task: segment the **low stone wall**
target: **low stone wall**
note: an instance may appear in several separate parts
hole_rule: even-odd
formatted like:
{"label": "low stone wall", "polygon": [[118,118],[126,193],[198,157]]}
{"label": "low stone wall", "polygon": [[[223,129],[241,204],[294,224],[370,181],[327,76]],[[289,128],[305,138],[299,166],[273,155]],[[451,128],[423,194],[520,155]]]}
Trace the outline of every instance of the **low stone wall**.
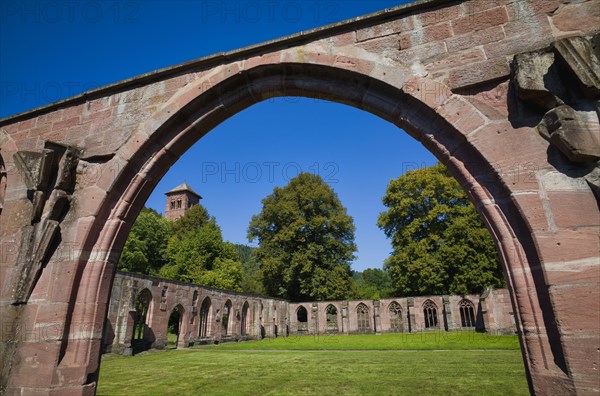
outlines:
{"label": "low stone wall", "polygon": [[114,280],[103,338],[103,351],[127,354],[150,348],[164,348],[167,343],[169,319],[179,321],[178,347],[188,347],[202,344],[293,335],[338,333],[343,334],[402,332],[474,330],[505,334],[515,334],[516,328],[509,294],[507,289],[487,290],[482,295],[452,296],[431,296],[390,298],[377,301],[365,300],[292,303],[285,300],[215,289],[197,285],[142,275],[118,272]]}

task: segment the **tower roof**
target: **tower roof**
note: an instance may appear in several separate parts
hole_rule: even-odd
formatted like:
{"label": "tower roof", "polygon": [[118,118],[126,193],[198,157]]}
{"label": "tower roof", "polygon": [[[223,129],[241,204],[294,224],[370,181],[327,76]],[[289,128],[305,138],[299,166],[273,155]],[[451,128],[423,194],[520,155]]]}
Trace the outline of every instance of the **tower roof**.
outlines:
{"label": "tower roof", "polygon": [[186,183],[182,183],[173,189],[169,191],[165,192],[165,195],[171,195],[169,194],[185,191],[197,196],[201,199],[203,198],[197,193],[188,185]]}

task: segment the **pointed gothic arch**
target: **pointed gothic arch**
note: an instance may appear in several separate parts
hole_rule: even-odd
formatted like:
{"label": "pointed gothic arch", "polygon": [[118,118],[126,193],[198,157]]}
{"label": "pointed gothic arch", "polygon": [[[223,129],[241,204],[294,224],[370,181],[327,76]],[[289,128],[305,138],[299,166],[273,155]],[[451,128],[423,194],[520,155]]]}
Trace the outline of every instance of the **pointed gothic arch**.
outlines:
{"label": "pointed gothic arch", "polygon": [[297,331],[300,332],[308,332],[308,312],[306,308],[302,305],[301,305],[296,309]]}
{"label": "pointed gothic arch", "polygon": [[461,328],[474,328],[476,325],[475,307],[472,301],[468,299],[464,298],[458,304],[461,320]]}
{"label": "pointed gothic arch", "polygon": [[438,328],[439,324],[438,319],[438,309],[436,304],[432,300],[428,299],[423,303],[424,327],[425,329]]}
{"label": "pointed gothic arch", "polygon": [[388,308],[388,312],[390,320],[390,332],[403,332],[404,330],[403,326],[402,309],[401,305],[396,301],[392,301]]}
{"label": "pointed gothic arch", "polygon": [[368,307],[363,303],[359,303],[356,308],[356,312],[357,330],[360,333],[367,333],[371,332],[371,324],[370,311]]}
{"label": "pointed gothic arch", "polygon": [[212,303],[210,297],[207,296],[203,301],[200,308],[199,319],[199,332],[198,337],[203,338],[210,337],[212,334],[212,328],[211,324],[212,318]]}
{"label": "pointed gothic arch", "polygon": [[248,323],[249,305],[248,301],[245,301],[242,307],[242,310],[240,324],[240,335],[245,336],[247,335],[248,327]]}
{"label": "pointed gothic arch", "polygon": [[[580,343],[564,324],[576,319],[587,337],[597,335],[600,326],[569,306],[556,303],[589,290],[577,282],[583,260],[597,259],[597,220],[588,214],[597,212],[597,201],[588,185],[573,187],[564,179],[557,190],[547,193],[545,175],[571,179],[547,159],[550,146],[512,107],[518,98],[508,92],[511,50],[497,59],[488,59],[481,69],[464,68],[429,74],[418,49],[398,50],[396,35],[381,35],[404,18],[421,20],[435,8],[459,7],[457,18],[464,18],[474,2],[467,0],[459,5],[452,2],[423,2],[261,45],[180,65],[99,89],[65,101],[0,121],[1,128],[9,130],[20,147],[39,149],[31,140],[55,139],[80,145],[99,166],[103,177],[95,182],[87,181],[74,192],[74,199],[87,204],[61,225],[65,243],[77,242],[81,253],[69,260],[51,259],[46,267],[47,277],[65,276],[59,287],[69,286],[69,306],[58,320],[62,327],[60,348],[48,348],[47,340],[26,345],[46,355],[45,362],[77,361],[72,387],[93,388],[98,377],[98,355],[94,352],[81,356],[81,350],[94,351],[94,338],[80,334],[71,317],[85,318],[86,323],[102,323],[118,255],[135,217],[164,173],[193,143],[225,119],[258,101],[281,95],[308,96],[345,103],[370,112],[396,124],[425,145],[450,169],[480,211],[498,246],[513,301],[531,388],[550,394],[566,388],[579,390],[598,373],[577,358]],[[71,132],[74,128],[53,128],[64,121],[85,123],[109,113],[93,132],[97,139]],[[535,7],[524,7],[533,30],[564,14],[562,6],[553,16]],[[15,361],[10,376],[15,392],[26,388],[31,372],[28,366]],[[519,50],[536,51],[547,47],[553,37],[531,35]],[[2,232],[17,232],[26,225],[12,225],[5,213],[22,198],[15,195],[2,211]],[[564,249],[556,249],[557,243],[572,247],[565,262],[568,270],[558,276],[544,264],[562,261]],[[58,367],[40,376],[40,389],[55,389]],[[510,166],[531,162],[534,168],[529,186],[521,180],[522,170]],[[114,112],[122,98],[147,95],[149,101],[128,101],[126,113]],[[51,288],[45,301],[40,299],[40,309],[52,307],[57,301]],[[452,54],[442,49],[434,61],[444,63]],[[453,13],[440,13],[449,25],[454,23]],[[21,270],[14,259],[7,268],[16,273]],[[62,120],[62,113],[78,114],[73,119]],[[584,36],[595,33],[595,26],[582,32]],[[510,44],[520,37],[507,37],[503,44]],[[414,53],[416,69],[407,52]],[[586,344],[586,354],[596,350]],[[431,42],[446,49],[445,42]],[[564,37],[559,28],[556,37]],[[368,40],[377,39],[375,47]],[[98,200],[83,199],[92,195]]]}
{"label": "pointed gothic arch", "polygon": [[326,320],[327,332],[332,333],[337,333],[339,329],[338,328],[338,310],[336,306],[332,304],[329,304],[325,309],[326,316]]}

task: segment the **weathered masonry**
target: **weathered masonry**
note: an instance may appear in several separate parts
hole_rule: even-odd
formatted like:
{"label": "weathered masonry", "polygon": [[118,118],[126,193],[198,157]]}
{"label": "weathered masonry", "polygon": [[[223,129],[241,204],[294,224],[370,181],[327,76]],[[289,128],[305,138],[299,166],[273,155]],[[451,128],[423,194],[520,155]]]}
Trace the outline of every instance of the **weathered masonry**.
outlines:
{"label": "weathered masonry", "polygon": [[597,394],[600,389],[600,269],[599,256],[600,137],[598,115],[600,92],[600,63],[599,59],[600,1],[516,0],[424,0],[259,45],[192,61],[105,87],[48,106],[0,120],[0,235],[2,246],[0,310],[2,325],[0,385],[6,394],[88,395],[96,392],[102,336],[117,260],[132,224],[149,195],[169,167],[194,143],[223,121],[255,103],[276,96],[295,95],[335,101],[368,111],[398,126],[419,141],[450,169],[476,206],[496,242],[509,287],[531,393],[541,394]]}
{"label": "weathered masonry", "polygon": [[390,298],[377,301],[368,300],[295,303],[275,298],[254,296],[137,274],[117,272],[113,283],[107,319],[105,323],[102,351],[129,354],[150,348],[162,348],[166,345],[169,320],[175,316],[179,322],[177,342],[178,348],[210,343],[283,336],[298,335],[417,332],[430,330],[447,331],[461,330],[472,331],[485,331],[495,334],[515,334],[516,328],[509,295],[506,289],[488,290],[482,295]]}

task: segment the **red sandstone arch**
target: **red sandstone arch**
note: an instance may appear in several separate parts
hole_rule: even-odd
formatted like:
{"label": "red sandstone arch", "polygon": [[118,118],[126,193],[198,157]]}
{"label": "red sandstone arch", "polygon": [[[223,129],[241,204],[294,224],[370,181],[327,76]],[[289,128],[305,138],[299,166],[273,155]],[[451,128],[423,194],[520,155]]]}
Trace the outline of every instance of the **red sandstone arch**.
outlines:
{"label": "red sandstone arch", "polygon": [[241,310],[240,325],[240,335],[243,336],[247,336],[248,334],[250,320],[249,315],[248,317],[250,311],[249,304],[247,300],[244,300]]}
{"label": "red sandstone arch", "polygon": [[[538,311],[533,307],[547,303],[535,295],[537,279],[514,274],[529,266],[527,253],[533,262],[539,262],[534,250],[525,252],[522,245],[531,245],[527,235],[519,232],[525,223],[514,203],[508,199],[510,193],[496,176],[495,170],[464,137],[472,132],[457,121],[454,126],[442,114],[434,112],[429,103],[419,100],[419,89],[431,86],[437,92],[451,92],[438,83],[424,79],[415,79],[405,85],[402,90],[367,75],[324,65],[282,63],[258,66],[211,83],[209,89],[192,98],[188,92],[195,93],[194,86],[180,94],[176,101],[139,128],[137,134],[117,153],[117,157],[129,155],[129,161],[114,180],[112,189],[103,202],[93,225],[84,242],[93,257],[101,255],[107,259],[100,261],[90,261],[79,267],[81,283],[76,287],[77,295],[72,308],[75,316],[84,315],[89,306],[98,306],[92,322],[103,323],[105,313],[103,307],[107,302],[111,276],[131,226],[149,195],[165,172],[191,145],[224,120],[256,102],[278,96],[302,96],[320,98],[347,104],[370,112],[396,124],[421,142],[448,167],[466,191],[482,215],[496,241],[511,290],[526,291],[526,297],[517,293],[517,310],[522,335],[523,324],[529,328],[524,353],[527,360],[530,354],[548,356],[564,367],[564,356],[560,346],[552,348],[546,340],[553,338],[552,327],[545,331],[542,324],[556,322],[551,311]],[[81,340],[68,340],[63,361],[69,362],[65,368],[83,370],[80,377],[93,378],[99,367],[91,343],[86,361],[73,365],[81,356]],[[147,131],[157,119],[166,118],[148,137]],[[462,104],[466,112],[478,113],[476,109],[466,101]],[[533,313],[531,321],[519,314],[524,309]]]}
{"label": "red sandstone arch", "polygon": [[[511,290],[527,290],[527,296],[518,296],[517,312],[524,308],[534,313],[531,323],[527,323],[532,343],[541,348],[548,342],[540,338],[554,338],[553,328],[542,330],[543,324],[556,322],[551,312],[546,311],[544,316],[537,312],[534,307],[546,303],[535,296],[538,279],[520,277],[520,269],[529,267],[527,253],[533,262],[540,262],[534,250],[525,252],[519,239],[532,246],[524,226],[526,220],[519,216],[519,210],[509,198],[511,192],[504,187],[495,170],[464,137],[473,131],[463,128],[459,129],[419,99],[419,90],[428,87],[438,92],[450,92],[437,82],[420,79],[407,83],[403,91],[366,75],[328,66],[284,63],[283,64],[259,66],[225,79],[201,94],[189,99],[179,112],[173,114],[142,144],[145,126],[141,126],[135,141],[139,147],[115,183],[114,196],[116,201],[108,200],[99,212],[107,214],[105,218],[97,217],[97,222],[106,224],[97,236],[89,235],[101,242],[100,250],[111,250],[110,257],[116,257],[122,246],[132,224],[142,206],[166,170],[198,139],[227,118],[256,102],[276,96],[290,96],[297,95],[331,100],[363,109],[394,123],[420,141],[450,169],[478,208],[496,241]],[[562,350],[551,350],[553,361],[564,362]],[[478,111],[465,101],[465,118]],[[549,351],[533,350],[534,354],[546,355]],[[93,246],[97,240],[91,240],[88,245]],[[526,357],[532,352],[525,348]],[[172,111],[168,106],[164,111],[168,113]],[[121,150],[127,152],[130,147],[125,147]]]}
{"label": "red sandstone arch", "polygon": [[[43,371],[20,363],[11,368],[8,389],[16,391],[33,388],[49,393],[93,394],[98,372],[102,329],[116,262],[130,228],[146,199],[168,168],[197,140],[227,118],[260,101],[277,96],[308,96],[344,103],[372,113],[400,127],[418,140],[451,170],[478,209],[495,240],[508,281],[518,326],[531,391],[542,394],[585,393],[598,389],[597,368],[590,364],[589,356],[597,356],[598,326],[581,313],[571,312],[569,298],[598,298],[597,266],[586,262],[598,256],[593,244],[597,239],[598,223],[580,208],[597,210],[592,192],[585,189],[546,191],[535,172],[532,186],[514,177],[520,170],[507,169],[511,161],[531,161],[537,171],[556,171],[547,158],[548,143],[529,127],[515,127],[507,118],[488,109],[495,105],[508,106],[513,99],[507,90],[506,55],[502,53],[496,61],[505,71],[470,71],[477,77],[449,79],[453,92],[434,74],[428,75],[386,55],[386,51],[397,50],[395,39],[388,39],[389,21],[375,17],[281,43],[206,61],[196,66],[172,70],[80,97],[68,103],[1,124],[9,133],[0,132],[0,141],[11,141],[11,151],[39,149],[45,139],[82,146],[87,163],[99,163],[101,178],[83,181],[83,186],[74,193],[74,211],[62,231],[62,240],[78,247],[72,256],[55,255],[35,286],[30,303],[11,308],[10,315],[33,326],[47,322],[38,312],[53,303],[62,329],[54,339],[27,343],[15,351],[14,362],[22,362],[30,351],[44,351]],[[147,115],[142,107],[129,110],[138,123],[121,133],[97,120],[90,123],[104,132],[77,137],[82,118],[102,117],[106,107],[122,99],[124,106],[143,97],[142,85],[149,84],[150,102],[164,100]],[[8,175],[6,209],[0,218],[4,227],[24,204],[17,198],[24,189],[15,175]],[[465,87],[485,83],[493,97],[466,98]],[[460,13],[447,16],[456,30],[464,27],[464,7],[460,4],[447,7]],[[531,26],[545,26],[547,12],[527,3],[529,12],[537,18]],[[536,35],[520,50],[540,48],[548,44]],[[49,121],[51,129],[39,131],[37,140],[26,139],[34,128],[44,127]],[[59,273],[63,276],[60,292],[50,286]],[[371,52],[363,43],[375,37],[378,43]],[[82,323],[94,329],[91,334],[78,331]],[[389,14],[389,18],[404,18],[402,10]],[[159,92],[172,84],[171,96]],[[509,4],[497,8],[507,16]],[[567,252],[556,247],[562,243],[569,246]],[[12,269],[2,268],[6,280]],[[120,119],[111,111],[108,121]],[[153,79],[160,80],[161,87],[152,86]],[[563,25],[557,15],[554,27]],[[107,141],[97,141],[95,135],[104,136]],[[21,230],[12,226],[16,235],[20,238]],[[30,384],[34,371],[36,383]],[[78,120],[63,118],[69,114]],[[344,45],[355,45],[350,51]]]}
{"label": "red sandstone arch", "polygon": [[167,322],[169,322],[172,315],[177,312],[179,316],[179,323],[178,328],[179,330],[177,335],[176,344],[176,348],[184,348],[186,343],[188,330],[187,327],[188,322],[187,319],[186,311],[181,303],[177,303],[170,311],[169,317]]}

